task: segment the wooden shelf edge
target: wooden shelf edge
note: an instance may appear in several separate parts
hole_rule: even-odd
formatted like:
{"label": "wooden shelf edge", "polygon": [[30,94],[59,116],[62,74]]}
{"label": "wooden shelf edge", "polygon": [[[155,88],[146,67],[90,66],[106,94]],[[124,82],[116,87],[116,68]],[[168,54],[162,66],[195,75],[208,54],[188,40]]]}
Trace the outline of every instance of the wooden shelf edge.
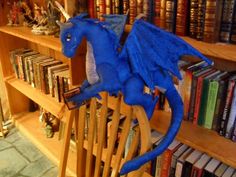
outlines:
{"label": "wooden shelf edge", "polygon": [[0,32],[1,32],[17,37],[24,39],[28,41],[36,43],[41,45],[52,49],[56,51],[61,52],[61,44],[59,38],[56,38],[52,36],[42,35],[36,35],[32,33],[30,28],[21,26],[17,27],[4,26],[0,26]]}
{"label": "wooden shelf edge", "polygon": [[46,110],[50,112],[54,115],[59,118],[62,118],[64,114],[65,104],[63,103],[59,103],[53,98],[49,95],[47,95],[43,93],[39,90],[32,87],[27,83],[21,80],[14,78],[9,79],[5,80],[5,82],[13,87],[26,96],[38,104]]}
{"label": "wooden shelf edge", "polygon": [[[38,120],[39,112],[37,111],[35,112],[21,113],[13,116],[14,123],[17,129],[26,137],[44,154],[55,164],[59,167],[59,161],[61,150],[61,146],[62,142],[58,140],[58,133],[55,134],[53,138],[46,138],[46,136],[45,136]],[[70,151],[69,153],[69,157],[70,161],[68,161],[68,165],[67,170],[68,175],[75,176],[75,166],[76,158],[75,160],[76,155],[74,152]]]}
{"label": "wooden shelf edge", "polygon": [[[180,129],[177,135],[176,139],[183,143],[192,147],[198,150],[206,153],[212,157],[213,157],[235,168],[236,168],[236,152],[235,154],[236,143],[235,143],[230,140],[225,138],[218,135],[217,132],[210,130],[204,128],[196,125],[193,125],[191,122],[183,121]],[[152,128],[164,134],[165,134],[169,126],[170,120],[170,113],[162,112],[164,111],[156,111],[150,123]]]}

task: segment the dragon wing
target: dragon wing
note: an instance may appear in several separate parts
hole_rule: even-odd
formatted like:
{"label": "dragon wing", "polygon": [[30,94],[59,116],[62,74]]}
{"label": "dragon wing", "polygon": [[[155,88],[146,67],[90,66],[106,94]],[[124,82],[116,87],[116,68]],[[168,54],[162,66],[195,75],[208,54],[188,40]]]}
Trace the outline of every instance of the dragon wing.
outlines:
{"label": "dragon wing", "polygon": [[178,62],[182,55],[193,55],[198,57],[210,64],[213,63],[198,51],[186,42],[177,36],[171,33],[165,31],[153,25],[142,20],[136,20],[121,52],[120,57],[128,57],[130,62],[131,68],[134,73],[138,73],[143,79],[147,85],[150,89],[154,89],[154,83],[152,82],[151,71],[155,71],[159,67],[165,69],[181,79],[181,76],[178,67]]}

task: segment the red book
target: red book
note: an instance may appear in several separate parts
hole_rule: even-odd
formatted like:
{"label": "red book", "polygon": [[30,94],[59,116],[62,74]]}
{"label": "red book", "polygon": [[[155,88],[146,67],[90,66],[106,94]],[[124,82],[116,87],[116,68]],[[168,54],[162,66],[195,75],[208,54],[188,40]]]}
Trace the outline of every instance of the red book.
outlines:
{"label": "red book", "polygon": [[161,4],[161,0],[155,0],[154,3],[154,23],[155,25],[160,27],[160,12]]}
{"label": "red book", "polygon": [[177,2],[176,23],[176,27],[175,31],[176,35],[185,36],[187,32],[187,24],[188,8],[188,0],[178,0]]}
{"label": "red book", "polygon": [[168,177],[170,172],[171,162],[173,153],[182,145],[181,143],[175,140],[169,145],[169,146],[167,150],[163,153],[162,158],[161,173],[161,177]]}
{"label": "red book", "polygon": [[95,14],[94,10],[95,8],[95,4],[94,0],[88,0],[88,11],[89,15],[91,18],[95,18]]}
{"label": "red book", "polygon": [[199,112],[201,99],[202,89],[203,81],[204,77],[205,77],[210,74],[214,72],[215,70],[213,69],[211,70],[206,73],[205,73],[197,78],[197,83],[196,94],[195,105],[193,119],[193,124],[197,125],[198,123]]}

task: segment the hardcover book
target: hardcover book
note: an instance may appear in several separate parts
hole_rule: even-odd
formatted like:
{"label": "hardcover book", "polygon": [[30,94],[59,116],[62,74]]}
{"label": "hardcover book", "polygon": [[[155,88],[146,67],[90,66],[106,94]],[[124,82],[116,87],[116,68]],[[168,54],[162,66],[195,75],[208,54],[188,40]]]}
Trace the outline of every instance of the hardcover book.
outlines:
{"label": "hardcover book", "polygon": [[217,159],[212,158],[208,163],[204,169],[203,172],[202,177],[214,177],[214,175],[215,171],[220,164],[220,161],[216,160]]}
{"label": "hardcover book", "polygon": [[192,168],[191,175],[191,177],[201,177],[203,172],[203,170],[209,161],[210,161],[211,157],[206,154],[204,154],[200,157],[201,158],[197,160],[194,164]]}
{"label": "hardcover book", "polygon": [[206,3],[206,10],[204,26],[204,30],[203,41],[211,43],[214,43],[218,41],[219,39],[220,24],[221,20],[222,10],[223,0],[207,0]]}
{"label": "hardcover book", "polygon": [[233,91],[235,86],[235,82],[236,76],[235,74],[234,76],[232,76],[229,80],[227,91],[227,93],[226,102],[224,107],[223,116],[221,118],[219,128],[219,133],[220,135],[225,136],[227,123],[228,121],[231,105],[233,96]]}
{"label": "hardcover book", "polygon": [[189,18],[188,20],[189,16],[189,1],[187,0],[178,0],[177,2],[176,19],[176,27],[175,31],[176,35],[185,36],[187,35],[188,24]]}
{"label": "hardcover book", "polygon": [[198,0],[190,0],[190,12],[189,27],[189,36],[193,38],[196,38],[197,31],[196,27],[197,29],[198,17]]}
{"label": "hardcover book", "polygon": [[206,10],[206,0],[199,0],[198,3],[197,21],[196,30],[196,39],[199,40],[203,40],[204,27]]}
{"label": "hardcover book", "polygon": [[192,167],[195,162],[202,156],[202,152],[198,151],[199,150],[194,150],[186,159],[184,164],[181,177],[190,177],[191,175]]}
{"label": "hardcover book", "polygon": [[223,42],[230,42],[230,35],[232,27],[233,19],[233,14],[235,7],[235,0],[224,0],[223,4],[222,15],[221,21],[220,30],[219,40]]}
{"label": "hardcover book", "polygon": [[178,0],[166,0],[166,13],[165,26],[165,30],[172,33],[175,33],[176,16],[177,1]]}
{"label": "hardcover book", "polygon": [[234,168],[230,167],[228,167],[222,176],[223,177],[231,177],[233,174],[235,170]]}
{"label": "hardcover book", "polygon": [[223,163],[222,162],[216,170],[214,174],[215,176],[216,177],[222,177],[223,174],[228,167],[226,164]]}
{"label": "hardcover book", "polygon": [[236,86],[234,86],[233,96],[231,106],[228,120],[226,128],[225,137],[230,139],[232,134],[236,118]]}
{"label": "hardcover book", "polygon": [[186,159],[189,155],[190,154],[191,154],[193,150],[192,148],[188,148],[177,160],[175,175],[175,177],[180,177],[182,176],[182,172],[184,164],[184,163]]}
{"label": "hardcover book", "polygon": [[171,161],[173,153],[179,148],[182,144],[176,140],[174,140],[169,146],[165,152],[163,154],[162,160],[161,173],[161,177],[168,177],[170,173]]}
{"label": "hardcover book", "polygon": [[219,84],[219,80],[226,75],[227,75],[227,72],[223,72],[215,77],[215,78],[210,81],[209,86],[207,101],[206,108],[206,112],[204,122],[204,127],[210,129],[212,129],[213,119],[214,114],[215,110],[217,96],[218,92]]}

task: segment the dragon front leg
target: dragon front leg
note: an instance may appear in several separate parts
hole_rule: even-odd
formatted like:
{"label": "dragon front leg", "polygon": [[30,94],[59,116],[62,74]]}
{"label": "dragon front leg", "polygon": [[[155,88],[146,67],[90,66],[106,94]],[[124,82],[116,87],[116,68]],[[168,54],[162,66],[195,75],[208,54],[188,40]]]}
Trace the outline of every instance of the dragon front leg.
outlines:
{"label": "dragon front leg", "polygon": [[84,84],[88,87],[83,87],[83,89],[81,89],[81,93],[76,95],[69,100],[78,104],[76,105],[79,105],[85,101],[91,98],[96,96],[97,97],[99,96],[99,92],[106,91],[110,93],[111,94],[118,93],[119,90],[121,90],[121,84],[116,70],[113,66],[109,64],[103,63],[104,64],[97,65],[97,71],[99,78],[99,79],[96,83],[89,85],[91,84]]}

